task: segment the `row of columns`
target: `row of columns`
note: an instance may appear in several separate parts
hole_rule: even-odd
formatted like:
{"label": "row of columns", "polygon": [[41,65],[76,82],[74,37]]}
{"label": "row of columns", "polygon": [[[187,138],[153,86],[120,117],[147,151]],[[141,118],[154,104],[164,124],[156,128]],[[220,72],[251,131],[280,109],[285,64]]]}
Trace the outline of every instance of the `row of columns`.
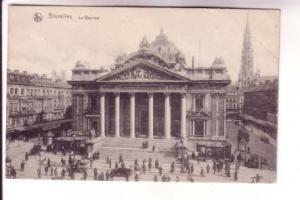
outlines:
{"label": "row of columns", "polygon": [[[170,94],[168,93],[165,94],[164,103],[165,111],[164,122],[165,122],[164,126],[165,138],[167,139],[171,138],[171,115]],[[149,110],[148,135],[150,139],[154,139],[154,132],[153,134],[154,126],[154,98],[153,93],[148,93],[149,106]],[[135,93],[130,93],[130,137],[133,138],[135,137]],[[115,92],[115,136],[120,138],[120,94]],[[186,139],[186,98],[185,94],[181,94],[181,136]],[[100,97],[100,116],[101,132],[101,136],[105,136],[105,94],[103,93]]]}

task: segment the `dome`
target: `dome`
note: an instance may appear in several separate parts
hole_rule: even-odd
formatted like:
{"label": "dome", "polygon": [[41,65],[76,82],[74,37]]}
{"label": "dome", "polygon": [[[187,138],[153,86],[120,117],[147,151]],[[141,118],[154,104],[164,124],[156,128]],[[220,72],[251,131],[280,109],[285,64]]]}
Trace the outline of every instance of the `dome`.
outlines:
{"label": "dome", "polygon": [[[179,60],[185,60],[184,56],[173,43],[169,41],[167,35],[161,30],[159,35],[157,35],[155,41],[153,41],[150,45],[151,50],[157,53],[168,61],[172,63],[172,62],[176,62]],[[180,56],[180,59],[177,57]]]}

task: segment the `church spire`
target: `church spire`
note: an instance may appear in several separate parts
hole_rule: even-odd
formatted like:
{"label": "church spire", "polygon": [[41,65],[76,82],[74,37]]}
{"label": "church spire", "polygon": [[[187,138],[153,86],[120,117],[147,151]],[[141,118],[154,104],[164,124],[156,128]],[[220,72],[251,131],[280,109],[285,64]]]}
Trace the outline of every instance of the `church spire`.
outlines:
{"label": "church spire", "polygon": [[245,28],[243,46],[241,60],[241,69],[239,77],[240,81],[240,86],[245,87],[249,86],[252,83],[248,83],[248,80],[251,80],[253,76],[253,52],[251,40],[251,34],[250,30],[249,19],[247,15],[246,27]]}

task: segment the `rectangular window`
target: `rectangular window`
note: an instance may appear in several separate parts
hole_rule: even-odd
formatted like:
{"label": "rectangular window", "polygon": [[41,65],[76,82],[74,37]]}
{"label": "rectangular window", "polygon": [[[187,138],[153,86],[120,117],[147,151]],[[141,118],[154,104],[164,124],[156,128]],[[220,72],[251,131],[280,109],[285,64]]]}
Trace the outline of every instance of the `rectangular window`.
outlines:
{"label": "rectangular window", "polygon": [[22,87],[21,91],[21,95],[24,95],[24,89]]}
{"label": "rectangular window", "polygon": [[18,92],[18,89],[16,87],[15,89],[15,93],[17,96]]}
{"label": "rectangular window", "polygon": [[204,96],[196,96],[195,99],[196,97],[195,102],[196,105],[194,106],[196,107],[196,111],[200,110],[204,108]]}
{"label": "rectangular window", "polygon": [[205,122],[202,120],[195,120],[194,127],[195,125],[195,136],[200,137],[206,136],[205,135],[205,130],[206,132],[205,127]]}

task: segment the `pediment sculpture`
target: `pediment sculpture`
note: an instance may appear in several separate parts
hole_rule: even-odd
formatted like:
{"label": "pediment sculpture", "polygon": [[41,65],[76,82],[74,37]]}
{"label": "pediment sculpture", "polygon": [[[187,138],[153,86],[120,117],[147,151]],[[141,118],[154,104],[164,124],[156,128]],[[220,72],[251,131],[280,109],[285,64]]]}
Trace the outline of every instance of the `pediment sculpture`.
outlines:
{"label": "pediment sculpture", "polygon": [[137,65],[119,72],[111,76],[107,79],[105,79],[110,81],[115,80],[180,80],[179,78],[166,73],[166,72],[161,71],[153,69],[149,67],[141,65]]}

